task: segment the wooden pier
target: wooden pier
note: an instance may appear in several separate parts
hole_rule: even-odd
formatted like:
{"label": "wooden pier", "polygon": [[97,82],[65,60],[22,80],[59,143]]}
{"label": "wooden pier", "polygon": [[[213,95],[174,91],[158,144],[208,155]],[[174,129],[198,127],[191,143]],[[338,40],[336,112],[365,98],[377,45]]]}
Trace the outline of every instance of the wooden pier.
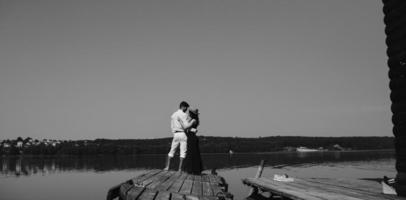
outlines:
{"label": "wooden pier", "polygon": [[243,178],[242,183],[252,188],[246,199],[250,200],[277,199],[292,200],[406,200],[406,197],[399,197],[395,195],[387,195],[382,193],[382,185],[378,181],[351,179],[338,179],[316,178],[301,179],[296,177],[292,179],[283,181],[272,180],[261,177],[265,161],[262,159],[255,178]]}
{"label": "wooden pier", "polygon": [[386,195],[382,193],[382,187],[380,183],[375,181],[365,180],[332,179],[317,178],[303,179],[294,178],[294,182],[284,182],[276,181],[264,178],[243,178],[243,183],[254,188],[254,193],[248,198],[253,199],[267,199],[258,193],[261,192],[265,192],[269,193],[268,199],[281,199],[304,200],[406,200],[406,198],[393,195]]}
{"label": "wooden pier", "polygon": [[224,179],[222,177],[212,174],[193,175],[184,173],[180,173],[173,171],[155,170],[151,170],[125,182],[113,187],[108,191],[107,200],[117,199],[128,200],[232,200],[234,196],[227,192],[228,186]]}

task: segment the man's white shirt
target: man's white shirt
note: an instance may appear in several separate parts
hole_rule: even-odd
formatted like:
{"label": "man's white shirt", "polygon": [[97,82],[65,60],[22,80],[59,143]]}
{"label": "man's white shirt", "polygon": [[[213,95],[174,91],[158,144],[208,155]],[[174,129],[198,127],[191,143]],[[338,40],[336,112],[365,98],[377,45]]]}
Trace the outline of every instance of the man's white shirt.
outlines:
{"label": "man's white shirt", "polygon": [[181,124],[181,122],[185,125],[189,124],[188,120],[188,115],[180,109],[177,110],[177,111],[172,114],[171,119],[171,127],[172,133],[180,132],[184,132],[184,130]]}

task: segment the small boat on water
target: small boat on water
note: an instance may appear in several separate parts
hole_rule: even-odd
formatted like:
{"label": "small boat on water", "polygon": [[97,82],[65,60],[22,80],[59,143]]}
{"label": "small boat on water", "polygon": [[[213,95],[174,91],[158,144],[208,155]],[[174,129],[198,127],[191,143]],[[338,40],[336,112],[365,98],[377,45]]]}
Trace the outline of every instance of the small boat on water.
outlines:
{"label": "small boat on water", "polygon": [[296,151],[299,152],[314,152],[321,151],[317,149],[313,149],[305,147],[300,147],[296,148]]}

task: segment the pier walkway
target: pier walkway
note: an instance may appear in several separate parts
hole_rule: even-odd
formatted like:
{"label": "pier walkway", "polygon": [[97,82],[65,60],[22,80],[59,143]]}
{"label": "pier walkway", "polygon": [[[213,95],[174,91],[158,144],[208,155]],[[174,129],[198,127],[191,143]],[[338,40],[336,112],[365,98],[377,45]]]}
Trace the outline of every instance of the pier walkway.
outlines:
{"label": "pier walkway", "polygon": [[182,173],[178,173],[174,171],[152,170],[118,185],[112,188],[108,191],[107,200],[110,200],[118,198],[124,200],[232,200],[233,196],[227,192],[228,186],[224,179],[219,176],[211,174],[193,175]]}
{"label": "pier walkway", "polygon": [[362,180],[330,179],[320,178],[299,179],[295,177],[293,182],[283,182],[261,178],[246,178],[242,180],[244,184],[253,187],[254,192],[249,199],[261,199],[264,197],[257,192],[261,191],[270,193],[269,199],[281,199],[304,200],[406,200],[406,198],[393,195],[386,195],[382,193],[382,186],[378,181]]}

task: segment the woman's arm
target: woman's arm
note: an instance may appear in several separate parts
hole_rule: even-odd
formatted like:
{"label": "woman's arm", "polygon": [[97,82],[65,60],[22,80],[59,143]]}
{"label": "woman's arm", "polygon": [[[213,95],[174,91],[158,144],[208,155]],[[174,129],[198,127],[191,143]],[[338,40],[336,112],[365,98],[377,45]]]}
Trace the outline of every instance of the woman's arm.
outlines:
{"label": "woman's arm", "polygon": [[182,120],[179,116],[178,120],[184,130],[187,130],[188,129],[196,123],[196,120],[195,119],[191,119],[190,121],[186,119],[187,120]]}

